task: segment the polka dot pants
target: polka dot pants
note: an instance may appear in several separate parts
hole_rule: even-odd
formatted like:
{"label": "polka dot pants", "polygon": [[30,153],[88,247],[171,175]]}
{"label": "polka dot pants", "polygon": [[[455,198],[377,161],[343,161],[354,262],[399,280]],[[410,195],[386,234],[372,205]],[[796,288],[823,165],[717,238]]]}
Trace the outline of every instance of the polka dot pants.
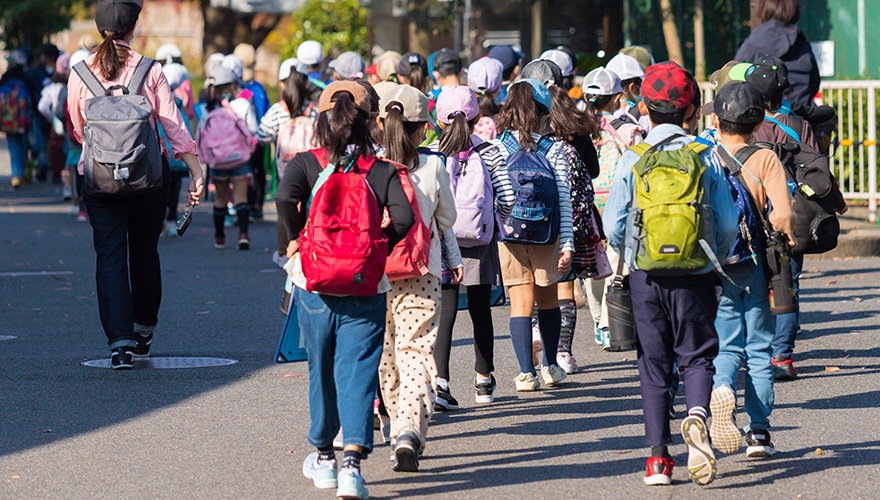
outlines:
{"label": "polka dot pants", "polygon": [[415,432],[424,444],[434,404],[437,369],[433,351],[437,336],[440,304],[440,279],[431,275],[391,282],[392,289],[387,295],[388,305],[385,338],[379,372],[382,395],[392,421],[391,437],[395,438],[404,431]]}

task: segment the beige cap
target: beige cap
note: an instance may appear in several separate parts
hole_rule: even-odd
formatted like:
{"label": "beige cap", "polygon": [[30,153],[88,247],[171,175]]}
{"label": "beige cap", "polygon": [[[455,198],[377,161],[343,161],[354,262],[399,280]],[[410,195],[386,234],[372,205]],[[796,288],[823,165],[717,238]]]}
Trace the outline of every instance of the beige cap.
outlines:
{"label": "beige cap", "polygon": [[377,75],[379,79],[384,81],[390,79],[392,75],[396,74],[399,62],[401,58],[401,54],[395,51],[387,51],[378,58],[376,62],[377,66]]}
{"label": "beige cap", "polygon": [[79,43],[79,47],[88,49],[89,51],[93,51],[97,48],[99,44],[95,37],[87,34],[80,38]]}
{"label": "beige cap", "polygon": [[408,85],[399,85],[387,92],[381,97],[379,111],[380,117],[384,118],[388,116],[388,111],[397,105],[401,107],[401,113],[404,121],[411,122],[427,122],[429,119],[429,100],[422,92]]}
{"label": "beige cap", "polygon": [[243,64],[243,80],[247,82],[254,79],[254,69],[256,61],[256,50],[251,44],[241,43],[235,47],[233,54],[241,60]]}
{"label": "beige cap", "polygon": [[370,97],[365,88],[360,84],[354,81],[346,80],[337,80],[328,85],[322,93],[319,101],[318,110],[319,113],[332,109],[335,105],[333,99],[337,93],[343,92],[347,92],[352,95],[356,107],[368,114],[370,113]]}
{"label": "beige cap", "polygon": [[636,59],[642,67],[643,71],[655,63],[652,55],[647,49],[641,46],[632,46],[623,48],[619,52],[620,54],[624,54],[632,57]]}
{"label": "beige cap", "polygon": [[381,100],[385,95],[387,93],[391,90],[399,86],[400,85],[391,81],[382,81],[372,86],[376,92]]}

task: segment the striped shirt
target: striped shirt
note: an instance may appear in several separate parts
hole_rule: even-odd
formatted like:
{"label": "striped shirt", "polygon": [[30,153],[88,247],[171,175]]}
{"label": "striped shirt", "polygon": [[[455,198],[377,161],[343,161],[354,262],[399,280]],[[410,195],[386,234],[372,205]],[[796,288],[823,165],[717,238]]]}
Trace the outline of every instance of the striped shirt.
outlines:
{"label": "striped shirt", "polygon": [[[257,138],[260,144],[269,144],[275,142],[281,126],[291,120],[287,107],[284,101],[279,101],[270,107],[260,122],[257,134]],[[317,106],[312,106],[310,102],[305,102],[303,106],[303,115],[317,121]]]}
{"label": "striped shirt", "polygon": [[[568,175],[569,165],[563,150],[563,141],[553,139],[554,143],[547,154],[547,159],[557,174],[556,178],[558,187],[560,211],[560,251],[574,251],[574,244],[572,224],[572,210]],[[506,163],[509,154],[499,138],[489,141],[492,146],[480,152],[484,161],[489,169],[493,185],[493,189],[496,194],[496,209],[503,221],[508,218],[515,203],[515,194],[509,179]],[[532,137],[535,141],[539,140],[540,136],[533,133]],[[518,138],[518,134],[513,132],[514,136]]]}

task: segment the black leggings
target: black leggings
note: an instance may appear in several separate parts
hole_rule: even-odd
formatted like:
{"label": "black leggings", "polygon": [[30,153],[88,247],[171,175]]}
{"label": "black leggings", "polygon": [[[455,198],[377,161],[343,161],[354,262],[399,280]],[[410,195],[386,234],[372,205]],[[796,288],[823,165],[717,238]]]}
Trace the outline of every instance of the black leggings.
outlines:
{"label": "black leggings", "polygon": [[[472,321],[474,334],[475,372],[483,374],[489,374],[494,371],[493,357],[494,343],[494,330],[490,306],[492,285],[475,285],[467,287],[468,310]],[[453,328],[457,314],[459,298],[459,285],[454,285],[445,284],[441,286],[442,302],[438,335],[434,351],[434,355],[438,370],[438,377],[449,380],[449,365]]]}

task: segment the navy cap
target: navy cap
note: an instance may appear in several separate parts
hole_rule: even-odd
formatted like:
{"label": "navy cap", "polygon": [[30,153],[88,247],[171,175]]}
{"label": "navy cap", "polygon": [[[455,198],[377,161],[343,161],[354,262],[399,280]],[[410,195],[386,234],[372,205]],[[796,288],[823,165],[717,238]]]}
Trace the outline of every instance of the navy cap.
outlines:
{"label": "navy cap", "polygon": [[750,125],[756,125],[764,120],[764,98],[760,91],[750,83],[733,81],[719,89],[712,103],[707,103],[707,114],[715,113],[719,119],[729,122]]}
{"label": "navy cap", "polygon": [[509,70],[518,65],[523,56],[524,55],[516,51],[509,45],[496,45],[491,48],[488,53],[488,57],[499,60],[502,64],[505,71]]}
{"label": "navy cap", "polygon": [[142,9],[143,0],[99,0],[96,7],[95,16],[95,20],[96,26],[99,32],[112,31],[120,35],[127,34],[133,30],[138,20],[139,15]]}

